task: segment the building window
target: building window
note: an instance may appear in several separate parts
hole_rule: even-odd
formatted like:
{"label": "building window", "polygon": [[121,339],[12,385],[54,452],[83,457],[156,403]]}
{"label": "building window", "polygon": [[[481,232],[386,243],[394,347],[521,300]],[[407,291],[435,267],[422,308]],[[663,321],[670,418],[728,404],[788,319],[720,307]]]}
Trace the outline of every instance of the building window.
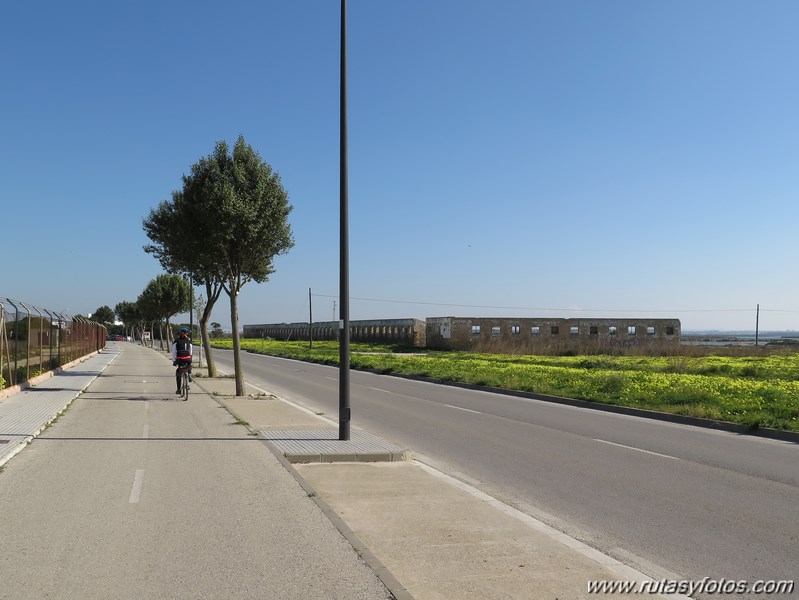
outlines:
{"label": "building window", "polygon": [[472,335],[479,335],[480,333],[480,326],[478,325],[472,325],[471,330]]}
{"label": "building window", "polygon": [[672,326],[667,326],[666,329],[666,335],[674,335],[675,333],[675,328]]}
{"label": "building window", "polygon": [[617,327],[615,326],[609,326],[608,329],[608,334],[611,335],[616,335],[617,331]]}
{"label": "building window", "polygon": [[647,326],[646,331],[647,335],[655,335],[655,327],[653,326]]}
{"label": "building window", "polygon": [[571,326],[570,329],[570,334],[573,335],[578,335],[579,333],[579,327],[577,326]]}
{"label": "building window", "polygon": [[520,326],[516,325],[513,325],[511,328],[511,333],[514,334],[519,334],[520,332]]}
{"label": "building window", "polygon": [[540,333],[540,327],[538,326],[532,326],[531,329],[531,334],[534,335],[539,335]]}
{"label": "building window", "polygon": [[596,326],[590,326],[590,335],[598,335],[598,327]]}
{"label": "building window", "polygon": [[495,337],[500,335],[501,331],[501,330],[500,326],[492,326],[491,333],[491,335]]}
{"label": "building window", "polygon": [[633,335],[633,337],[636,333],[636,327],[634,326],[628,326],[627,331],[628,335]]}
{"label": "building window", "polygon": [[559,327],[557,326],[552,326],[551,329],[551,335],[559,335]]}

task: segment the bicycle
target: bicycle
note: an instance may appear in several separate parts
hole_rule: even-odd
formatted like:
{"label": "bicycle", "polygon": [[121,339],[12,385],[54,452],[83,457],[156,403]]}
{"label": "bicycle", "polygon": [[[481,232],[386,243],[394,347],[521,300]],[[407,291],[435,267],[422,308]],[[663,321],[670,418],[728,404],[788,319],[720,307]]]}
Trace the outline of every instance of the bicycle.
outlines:
{"label": "bicycle", "polygon": [[191,381],[190,374],[191,368],[190,364],[183,364],[178,367],[180,371],[181,379],[181,397],[184,401],[188,401],[189,387],[189,382]]}

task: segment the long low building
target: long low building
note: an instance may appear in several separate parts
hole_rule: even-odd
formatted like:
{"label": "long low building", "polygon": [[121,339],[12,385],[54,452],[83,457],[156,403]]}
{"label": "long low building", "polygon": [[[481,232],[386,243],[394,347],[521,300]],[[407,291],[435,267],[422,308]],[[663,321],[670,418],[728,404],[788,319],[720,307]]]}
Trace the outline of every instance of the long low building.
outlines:
{"label": "long low building", "polygon": [[[350,321],[350,341],[362,342],[400,344],[418,347],[426,347],[425,335],[426,329],[425,322],[417,319],[384,319],[382,320],[366,320]],[[335,321],[315,322],[310,327],[308,322],[271,324],[243,325],[243,338],[269,338],[281,340],[309,340],[312,333],[314,340],[334,340],[338,338],[339,332],[339,322]]]}
{"label": "long low building", "polygon": [[[447,350],[461,350],[491,353],[539,353],[543,354],[601,352],[639,348],[649,351],[666,350],[680,345],[681,325],[679,319],[601,319],[458,317],[428,317],[425,322],[417,319],[350,320],[350,339],[357,342],[386,343]],[[314,340],[336,340],[339,334],[339,323],[335,321],[315,322],[310,327],[308,322],[271,324],[243,325],[244,338],[268,338],[280,340],[308,340],[312,334]]]}
{"label": "long low building", "polygon": [[426,338],[428,347],[438,349],[467,350],[479,352],[501,352],[548,353],[602,351],[643,347],[650,349],[679,346],[681,325],[679,319],[599,319],[455,317],[426,318]]}

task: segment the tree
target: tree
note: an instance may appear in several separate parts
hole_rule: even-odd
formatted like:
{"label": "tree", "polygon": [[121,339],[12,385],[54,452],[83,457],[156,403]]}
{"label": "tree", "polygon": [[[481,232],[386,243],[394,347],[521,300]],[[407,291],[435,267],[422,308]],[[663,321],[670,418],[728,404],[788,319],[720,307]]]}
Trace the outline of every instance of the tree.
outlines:
{"label": "tree", "polygon": [[[145,246],[144,250],[156,257],[167,272],[188,274],[192,281],[205,287],[207,300],[198,312],[201,338],[205,352],[209,377],[215,377],[217,373],[211,350],[208,328],[213,308],[222,291],[222,282],[213,257],[208,258],[205,253],[205,242],[202,232],[216,225],[192,207],[181,191],[173,191],[171,202],[162,201],[156,209],[152,210],[143,223],[144,230],[153,243]],[[183,176],[184,186],[188,177]]]}
{"label": "tree", "polygon": [[[126,331],[130,332],[131,339],[135,341],[136,337],[136,329],[141,324],[142,320],[141,310],[135,302],[122,301],[124,302],[117,303],[114,310],[118,318],[122,321]],[[142,339],[141,334],[138,339]]]}
{"label": "tree", "polygon": [[170,318],[179,313],[188,311],[190,307],[190,292],[189,285],[183,277],[173,274],[162,274],[149,282],[137,301],[141,308],[151,317],[153,322],[158,321],[159,325],[159,336],[161,348],[164,349],[164,335],[161,329],[162,321],[166,323],[167,336],[171,339],[173,337],[170,324]]}
{"label": "tree", "polygon": [[275,256],[286,253],[294,244],[288,217],[292,208],[279,176],[240,135],[231,152],[224,141],[217,142],[214,152],[193,165],[191,175],[184,179],[183,195],[196,212],[202,213],[207,222],[213,223],[205,238],[207,260],[214,265],[223,289],[229,295],[237,397],[244,394],[243,374],[241,366],[237,300],[242,288],[248,281],[265,282],[274,271],[273,261]]}
{"label": "tree", "polygon": [[105,305],[100,307],[92,314],[91,319],[103,325],[113,324],[115,320],[115,313],[109,306]]}
{"label": "tree", "polygon": [[243,376],[241,366],[237,300],[242,288],[248,281],[265,282],[274,271],[274,256],[286,253],[294,244],[288,217],[292,208],[279,176],[240,135],[231,153],[226,141],[217,142],[213,153],[192,166],[190,175],[183,177],[183,191],[172,193],[172,203],[164,202],[144,221],[145,231],[154,244],[144,249],[156,255],[168,271],[190,273],[196,280],[205,282],[208,300],[201,324],[205,344],[210,308],[219,296],[220,287],[229,295],[235,369],[236,395],[244,395]]}

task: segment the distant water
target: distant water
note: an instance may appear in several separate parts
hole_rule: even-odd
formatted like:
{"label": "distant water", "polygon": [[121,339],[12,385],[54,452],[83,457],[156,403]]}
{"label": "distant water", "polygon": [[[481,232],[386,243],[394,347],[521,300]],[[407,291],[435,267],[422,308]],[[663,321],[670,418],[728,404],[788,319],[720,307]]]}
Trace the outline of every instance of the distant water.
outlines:
{"label": "distant water", "polygon": [[[707,337],[754,338],[757,333],[753,330],[684,330],[681,335],[693,337]],[[759,332],[759,338],[766,338],[799,337],[799,331],[794,330],[774,331],[764,331]]]}
{"label": "distant water", "polygon": [[799,331],[792,330],[778,331],[761,331],[758,335],[753,331],[734,331],[712,330],[697,331],[683,330],[681,344],[685,345],[720,346],[750,346],[755,344],[756,338],[759,344],[765,344],[772,341],[787,338],[799,338]]}

